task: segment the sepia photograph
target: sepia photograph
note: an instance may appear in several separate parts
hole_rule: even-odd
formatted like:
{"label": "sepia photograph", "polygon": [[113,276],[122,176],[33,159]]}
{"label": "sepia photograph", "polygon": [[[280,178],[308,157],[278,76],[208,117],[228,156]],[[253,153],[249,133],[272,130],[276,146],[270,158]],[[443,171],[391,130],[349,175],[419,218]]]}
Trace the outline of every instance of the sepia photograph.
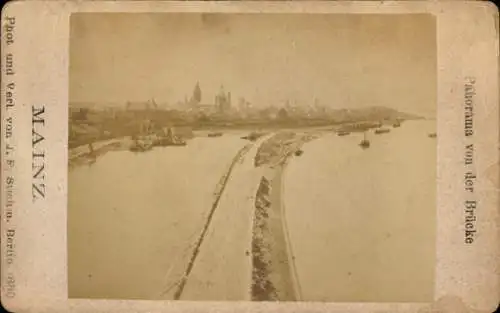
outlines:
{"label": "sepia photograph", "polygon": [[70,15],[69,38],[68,180],[67,199],[67,264],[68,298],[76,299],[178,300],[201,301],[414,302],[433,302],[435,289],[437,189],[437,57],[436,18],[433,14],[233,13],[210,12],[118,13],[78,13]]}

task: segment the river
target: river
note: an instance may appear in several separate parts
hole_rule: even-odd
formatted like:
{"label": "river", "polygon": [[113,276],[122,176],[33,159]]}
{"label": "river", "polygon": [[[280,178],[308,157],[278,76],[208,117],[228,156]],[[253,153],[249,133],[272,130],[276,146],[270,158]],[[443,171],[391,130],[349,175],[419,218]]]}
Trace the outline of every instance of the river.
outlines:
{"label": "river", "polygon": [[434,293],[434,265],[435,251],[437,139],[428,137],[429,133],[436,131],[435,121],[407,121],[399,128],[391,129],[390,133],[376,135],[370,132],[367,137],[371,142],[371,148],[363,149],[357,144],[364,138],[360,133],[340,137],[330,133],[303,146],[303,156],[290,162],[285,172],[284,198],[287,221],[296,271],[303,300],[348,302],[367,301],[414,302],[431,301]]}
{"label": "river", "polygon": [[[407,121],[389,133],[377,135],[369,132],[370,148],[363,149],[358,145],[363,136],[359,133],[341,137],[326,131],[320,138],[303,145],[303,155],[291,158],[283,173],[283,204],[294,266],[293,271],[302,300],[317,301],[430,301],[433,296],[436,216],[436,138],[429,138],[428,134],[435,131],[435,121]],[[214,201],[216,187],[239,151],[249,142],[239,138],[241,134],[225,133],[222,137],[209,138],[197,137],[189,141],[187,146],[157,148],[147,152],[112,151],[100,156],[94,164],[72,167],[69,172],[68,199],[68,285],[70,298],[153,299],[173,299],[177,283],[185,270]],[[248,298],[250,267],[248,249],[250,243],[254,195],[261,173],[252,165],[257,145],[235,167],[201,248],[182,299],[227,300],[243,300]]]}
{"label": "river", "polygon": [[214,199],[214,192],[217,184],[239,150],[247,143],[236,135],[225,135],[217,138],[194,138],[184,147],[165,147],[142,153],[134,153],[127,151],[115,151],[107,153],[90,166],[78,166],[70,170],[68,180],[68,279],[69,297],[76,298],[171,299],[176,288],[170,288],[181,276],[192,252],[192,248],[201,232]]}

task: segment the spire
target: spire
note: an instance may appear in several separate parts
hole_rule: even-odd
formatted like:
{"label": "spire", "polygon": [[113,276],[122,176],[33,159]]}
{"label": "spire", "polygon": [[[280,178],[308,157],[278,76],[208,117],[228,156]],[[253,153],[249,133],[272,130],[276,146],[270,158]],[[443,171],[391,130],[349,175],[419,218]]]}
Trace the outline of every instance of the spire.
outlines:
{"label": "spire", "polygon": [[201,102],[202,94],[201,89],[199,85],[199,82],[197,82],[193,91],[192,99],[195,103],[199,103]]}

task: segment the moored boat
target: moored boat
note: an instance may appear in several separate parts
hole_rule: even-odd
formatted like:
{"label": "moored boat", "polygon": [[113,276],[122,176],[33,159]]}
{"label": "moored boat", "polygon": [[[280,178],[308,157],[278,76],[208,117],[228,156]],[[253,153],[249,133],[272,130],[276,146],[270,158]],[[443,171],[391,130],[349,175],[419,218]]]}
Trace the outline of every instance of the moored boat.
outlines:
{"label": "moored boat", "polygon": [[208,134],[208,137],[219,137],[223,135],[223,133],[221,132],[212,132]]}
{"label": "moored boat", "polygon": [[381,134],[390,132],[390,129],[384,128],[379,128],[375,130],[374,133],[377,134]]}
{"label": "moored boat", "polygon": [[248,140],[253,142],[264,135],[264,133],[255,132],[251,132],[249,135],[241,137],[241,139]]}
{"label": "moored boat", "polygon": [[152,149],[153,145],[151,142],[136,140],[135,140],[133,144],[130,146],[129,150],[133,152],[144,152]]}
{"label": "moored boat", "polygon": [[171,128],[168,128],[165,134],[159,138],[158,139],[155,143],[156,146],[163,146],[161,147],[170,146],[184,146],[188,145],[185,139],[179,136],[174,135],[174,134]]}
{"label": "moored boat", "polygon": [[366,131],[364,134],[364,138],[360,143],[359,145],[364,149],[369,148],[370,146],[370,142],[366,137]]}
{"label": "moored boat", "polygon": [[175,138],[172,140],[168,138],[161,138],[157,141],[156,146],[163,146],[161,147],[170,146],[186,146],[187,144],[185,140],[181,138]]}

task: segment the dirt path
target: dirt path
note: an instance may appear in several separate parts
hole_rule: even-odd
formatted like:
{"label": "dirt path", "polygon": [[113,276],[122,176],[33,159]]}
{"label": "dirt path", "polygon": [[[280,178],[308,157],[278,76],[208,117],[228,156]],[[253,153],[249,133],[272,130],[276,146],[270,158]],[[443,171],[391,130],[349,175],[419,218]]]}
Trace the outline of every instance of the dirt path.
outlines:
{"label": "dirt path", "polygon": [[259,156],[255,161],[256,166],[261,166],[264,170],[256,196],[252,243],[252,260],[253,264],[252,283],[252,301],[296,301],[301,300],[302,296],[301,288],[297,276],[292,248],[290,241],[283,200],[283,171],[287,163],[293,156],[295,152],[300,150],[303,143],[315,139],[319,135],[288,133],[280,133],[259,148]]}

